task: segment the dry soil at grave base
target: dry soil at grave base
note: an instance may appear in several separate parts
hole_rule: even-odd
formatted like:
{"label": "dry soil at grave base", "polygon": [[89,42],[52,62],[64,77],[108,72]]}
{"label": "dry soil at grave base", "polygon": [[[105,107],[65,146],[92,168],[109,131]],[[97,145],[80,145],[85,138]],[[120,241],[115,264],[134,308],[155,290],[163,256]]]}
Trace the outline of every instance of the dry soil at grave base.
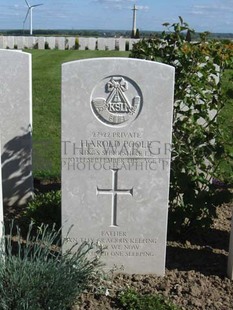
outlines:
{"label": "dry soil at grave base", "polygon": [[225,204],[217,208],[217,217],[208,233],[203,236],[190,236],[183,241],[168,241],[166,271],[166,276],[163,278],[152,275],[131,275],[117,274],[107,286],[109,295],[108,296],[89,293],[81,295],[80,306],[73,307],[76,310],[83,310],[85,309],[94,310],[121,309],[117,306],[116,297],[119,292],[129,287],[134,289],[143,294],[152,294],[157,293],[169,298],[172,302],[180,307],[180,309],[189,310],[197,309],[210,310],[228,310],[233,309],[233,282],[226,277],[227,260],[229,241],[230,223],[233,204]]}

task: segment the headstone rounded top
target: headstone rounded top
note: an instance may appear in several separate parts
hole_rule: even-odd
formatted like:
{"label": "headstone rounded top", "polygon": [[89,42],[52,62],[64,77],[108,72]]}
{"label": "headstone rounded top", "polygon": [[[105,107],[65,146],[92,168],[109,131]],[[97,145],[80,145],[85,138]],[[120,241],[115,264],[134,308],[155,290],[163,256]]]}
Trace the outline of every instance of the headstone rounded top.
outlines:
{"label": "headstone rounded top", "polygon": [[95,58],[83,59],[66,62],[62,64],[62,67],[68,66],[72,66],[76,63],[78,64],[88,62],[95,62],[99,64],[101,62],[108,62],[113,63],[114,61],[123,64],[125,67],[125,62],[134,64],[137,63],[148,64],[164,67],[170,68],[173,72],[176,69],[172,66],[159,62],[148,60],[131,58],[123,57],[98,57],[100,58]]}
{"label": "headstone rounded top", "polygon": [[30,57],[31,57],[31,54],[23,51],[22,50],[18,50],[4,49],[0,49],[1,54],[2,56],[4,52],[5,53],[8,55],[11,53],[13,54],[15,53],[20,54],[18,53],[22,54],[27,55]]}

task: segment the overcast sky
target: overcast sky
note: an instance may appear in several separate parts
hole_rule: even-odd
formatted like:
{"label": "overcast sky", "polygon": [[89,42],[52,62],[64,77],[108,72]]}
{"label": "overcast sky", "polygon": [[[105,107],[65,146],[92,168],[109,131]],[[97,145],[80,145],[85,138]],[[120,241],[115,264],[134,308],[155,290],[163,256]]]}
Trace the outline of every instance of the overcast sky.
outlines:
{"label": "overcast sky", "polygon": [[[197,31],[203,31],[233,33],[233,0],[65,0],[27,0],[32,5],[42,3],[44,4],[33,9],[33,29],[97,29],[132,30],[132,8],[135,3],[138,8],[137,15],[137,27],[141,30],[148,30],[159,31],[163,29],[161,25],[165,22],[173,23],[178,21],[178,16],[182,16],[185,21],[193,28]],[[0,29],[22,29],[24,19],[28,10],[25,0],[0,0]],[[25,24],[25,28],[29,28],[29,19]]]}

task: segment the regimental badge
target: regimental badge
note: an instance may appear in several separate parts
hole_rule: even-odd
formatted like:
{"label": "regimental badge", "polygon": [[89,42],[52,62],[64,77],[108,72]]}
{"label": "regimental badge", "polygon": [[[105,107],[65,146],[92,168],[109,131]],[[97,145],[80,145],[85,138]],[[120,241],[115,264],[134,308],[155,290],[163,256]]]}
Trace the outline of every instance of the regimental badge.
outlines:
{"label": "regimental badge", "polygon": [[96,86],[92,93],[91,100],[91,107],[93,112],[97,119],[107,126],[120,127],[126,126],[137,118],[141,111],[143,103],[143,99],[141,91],[139,87],[135,82],[128,78],[120,76],[112,76],[104,79]]}

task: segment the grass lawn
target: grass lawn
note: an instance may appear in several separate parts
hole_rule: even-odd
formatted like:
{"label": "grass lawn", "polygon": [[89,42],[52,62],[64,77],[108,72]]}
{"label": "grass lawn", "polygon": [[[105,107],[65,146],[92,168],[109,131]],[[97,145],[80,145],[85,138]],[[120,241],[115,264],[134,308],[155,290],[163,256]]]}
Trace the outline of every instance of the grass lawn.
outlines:
{"label": "grass lawn", "polygon": [[33,107],[33,167],[34,177],[41,178],[60,178],[60,173],[61,119],[61,65],[66,62],[87,58],[104,57],[128,57],[129,52],[109,51],[85,51],[67,50],[63,51],[59,50],[25,50],[32,54]]}
{"label": "grass lawn", "polygon": [[[32,78],[33,84],[33,167],[34,177],[48,179],[60,178],[61,119],[61,67],[62,63],[81,59],[99,57],[128,57],[129,52],[109,51],[88,51],[67,50],[63,51],[59,50],[25,50],[32,54],[33,74]],[[227,70],[223,80],[223,91],[226,96],[226,105],[222,111],[219,120],[224,134],[225,146],[228,152],[233,154],[233,143],[232,139],[233,133],[233,70]],[[229,158],[220,164],[219,177],[222,180],[233,183],[233,165]]]}

